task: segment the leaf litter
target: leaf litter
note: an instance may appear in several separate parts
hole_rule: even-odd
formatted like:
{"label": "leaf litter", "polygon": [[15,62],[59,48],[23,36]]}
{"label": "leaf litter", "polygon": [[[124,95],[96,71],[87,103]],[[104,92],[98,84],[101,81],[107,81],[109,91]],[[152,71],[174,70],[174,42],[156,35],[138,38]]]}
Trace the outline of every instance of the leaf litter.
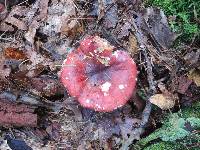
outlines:
{"label": "leaf litter", "polygon": [[[163,11],[157,8],[142,8],[140,1],[131,2],[127,0],[116,1],[106,0],[93,0],[81,1],[62,0],[26,1],[16,0],[7,4],[7,8],[0,12],[0,29],[1,33],[0,40],[0,65],[1,69],[0,74],[0,100],[1,104],[0,109],[0,114],[5,114],[4,120],[0,120],[1,127],[0,131],[2,139],[7,134],[12,134],[16,140],[20,139],[24,141],[33,149],[114,149],[128,149],[131,144],[143,137],[143,134],[151,134],[145,127],[150,126],[151,128],[152,121],[149,117],[150,113],[149,101],[163,110],[170,109],[176,111],[176,106],[188,105],[200,99],[199,78],[199,51],[198,46],[190,48],[186,45],[175,50],[172,46],[176,36],[169,28],[168,21]],[[138,66],[138,72],[137,94],[134,94],[131,101],[123,107],[109,113],[102,113],[82,108],[75,98],[69,96],[69,95],[59,81],[58,74],[63,61],[71,50],[76,48],[79,41],[89,34],[102,36],[118,48],[128,51],[135,60]],[[134,101],[134,97],[138,101],[146,100],[146,108],[136,109],[138,102]],[[6,145],[3,139],[1,140],[0,149],[3,149]]]}

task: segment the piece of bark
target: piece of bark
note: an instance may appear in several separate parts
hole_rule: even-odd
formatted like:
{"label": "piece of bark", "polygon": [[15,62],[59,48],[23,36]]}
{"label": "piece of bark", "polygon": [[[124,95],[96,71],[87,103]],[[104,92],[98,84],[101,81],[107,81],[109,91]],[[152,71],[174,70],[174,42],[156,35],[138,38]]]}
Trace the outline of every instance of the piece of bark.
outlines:
{"label": "piece of bark", "polygon": [[24,104],[20,104],[8,102],[4,100],[0,100],[0,126],[7,126],[24,127],[26,126],[31,127],[36,127],[37,125],[37,114],[34,114],[34,109],[30,107],[29,106]]}

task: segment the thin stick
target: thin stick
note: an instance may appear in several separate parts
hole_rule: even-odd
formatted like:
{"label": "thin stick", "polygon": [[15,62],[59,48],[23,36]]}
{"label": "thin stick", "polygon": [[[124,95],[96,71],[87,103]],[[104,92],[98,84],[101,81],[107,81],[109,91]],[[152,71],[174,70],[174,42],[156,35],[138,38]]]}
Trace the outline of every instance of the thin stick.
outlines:
{"label": "thin stick", "polygon": [[143,131],[143,130],[148,122],[150,116],[151,110],[152,105],[149,100],[150,96],[153,96],[151,95],[155,94],[156,90],[152,68],[152,64],[149,58],[147,53],[148,49],[146,43],[144,42],[142,37],[144,37],[141,30],[139,29],[135,23],[135,22],[134,18],[131,18],[131,24],[135,30],[135,35],[139,44],[141,52],[143,53],[145,59],[146,65],[147,77],[149,85],[149,90],[147,95],[147,99],[145,108],[143,111],[142,116],[142,120],[138,128],[137,128],[130,134],[129,138],[125,140],[120,150],[128,150],[130,145],[132,144],[133,140],[135,140],[138,135],[141,135]]}

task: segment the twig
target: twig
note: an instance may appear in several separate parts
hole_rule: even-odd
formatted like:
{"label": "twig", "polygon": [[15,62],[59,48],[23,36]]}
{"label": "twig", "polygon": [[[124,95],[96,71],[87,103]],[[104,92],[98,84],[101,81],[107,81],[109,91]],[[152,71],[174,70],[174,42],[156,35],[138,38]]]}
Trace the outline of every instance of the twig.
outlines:
{"label": "twig", "polygon": [[143,41],[143,37],[144,37],[141,30],[139,29],[135,23],[135,21],[133,17],[130,22],[131,24],[135,30],[135,35],[139,44],[141,52],[143,53],[145,60],[147,68],[147,78],[149,85],[149,91],[147,97],[146,105],[144,110],[143,111],[142,116],[142,120],[139,126],[139,127],[134,130],[126,141],[125,141],[120,149],[121,150],[128,150],[130,145],[132,144],[133,140],[135,140],[138,135],[141,135],[143,131],[143,130],[148,122],[151,111],[151,108],[152,106],[149,100],[149,97],[156,93],[156,88],[152,69],[152,65],[147,53],[148,49],[145,42]]}
{"label": "twig", "polygon": [[[133,17],[131,23],[134,28],[136,33],[136,37],[138,42],[140,46],[140,48],[144,55],[146,61],[147,71],[147,77],[149,85],[149,90],[147,98],[149,99],[149,97],[153,95],[154,93],[155,95],[156,90],[156,86],[154,80],[153,72],[152,67],[152,65],[149,58],[147,53],[148,49],[145,42],[144,42],[142,37],[144,37],[141,31],[141,29],[140,31],[135,23],[135,19],[134,21]],[[151,111],[151,104],[147,99],[147,103],[145,109],[144,109],[142,117],[143,117],[142,120],[143,123],[141,123],[140,127],[144,127],[144,126],[148,121],[149,116]]]}

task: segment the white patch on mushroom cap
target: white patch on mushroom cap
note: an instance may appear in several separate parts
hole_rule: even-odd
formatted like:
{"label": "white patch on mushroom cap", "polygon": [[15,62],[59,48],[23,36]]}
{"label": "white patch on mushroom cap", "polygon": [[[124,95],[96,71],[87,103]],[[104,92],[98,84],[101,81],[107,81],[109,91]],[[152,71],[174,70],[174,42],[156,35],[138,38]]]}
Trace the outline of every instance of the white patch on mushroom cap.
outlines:
{"label": "white patch on mushroom cap", "polygon": [[86,99],[86,101],[85,102],[89,104],[90,103],[90,99]]}
{"label": "white patch on mushroom cap", "polygon": [[101,109],[101,106],[98,104],[96,104],[96,107],[100,109]]}
{"label": "white patch on mushroom cap", "polygon": [[113,109],[115,110],[123,106],[124,105],[120,105],[116,107]]}
{"label": "white patch on mushroom cap", "polygon": [[118,55],[118,52],[116,50],[112,55],[116,57],[117,59]]}
{"label": "white patch on mushroom cap", "polygon": [[121,90],[125,88],[126,87],[122,84],[121,83],[118,87],[120,88],[118,89],[122,89]]}
{"label": "white patch on mushroom cap", "polygon": [[108,96],[109,94],[105,92],[104,93],[103,92],[104,96]]}
{"label": "white patch on mushroom cap", "polygon": [[89,54],[93,57],[94,56],[92,52],[89,52]]}
{"label": "white patch on mushroom cap", "polygon": [[108,92],[111,85],[111,83],[109,82],[105,82],[105,83],[101,85],[101,90],[104,92]]}
{"label": "white patch on mushroom cap", "polygon": [[116,108],[119,108],[123,106],[124,105],[120,105]]}
{"label": "white patch on mushroom cap", "polygon": [[66,58],[63,62],[62,66],[63,65],[65,65],[65,63],[66,63],[68,59]]}

